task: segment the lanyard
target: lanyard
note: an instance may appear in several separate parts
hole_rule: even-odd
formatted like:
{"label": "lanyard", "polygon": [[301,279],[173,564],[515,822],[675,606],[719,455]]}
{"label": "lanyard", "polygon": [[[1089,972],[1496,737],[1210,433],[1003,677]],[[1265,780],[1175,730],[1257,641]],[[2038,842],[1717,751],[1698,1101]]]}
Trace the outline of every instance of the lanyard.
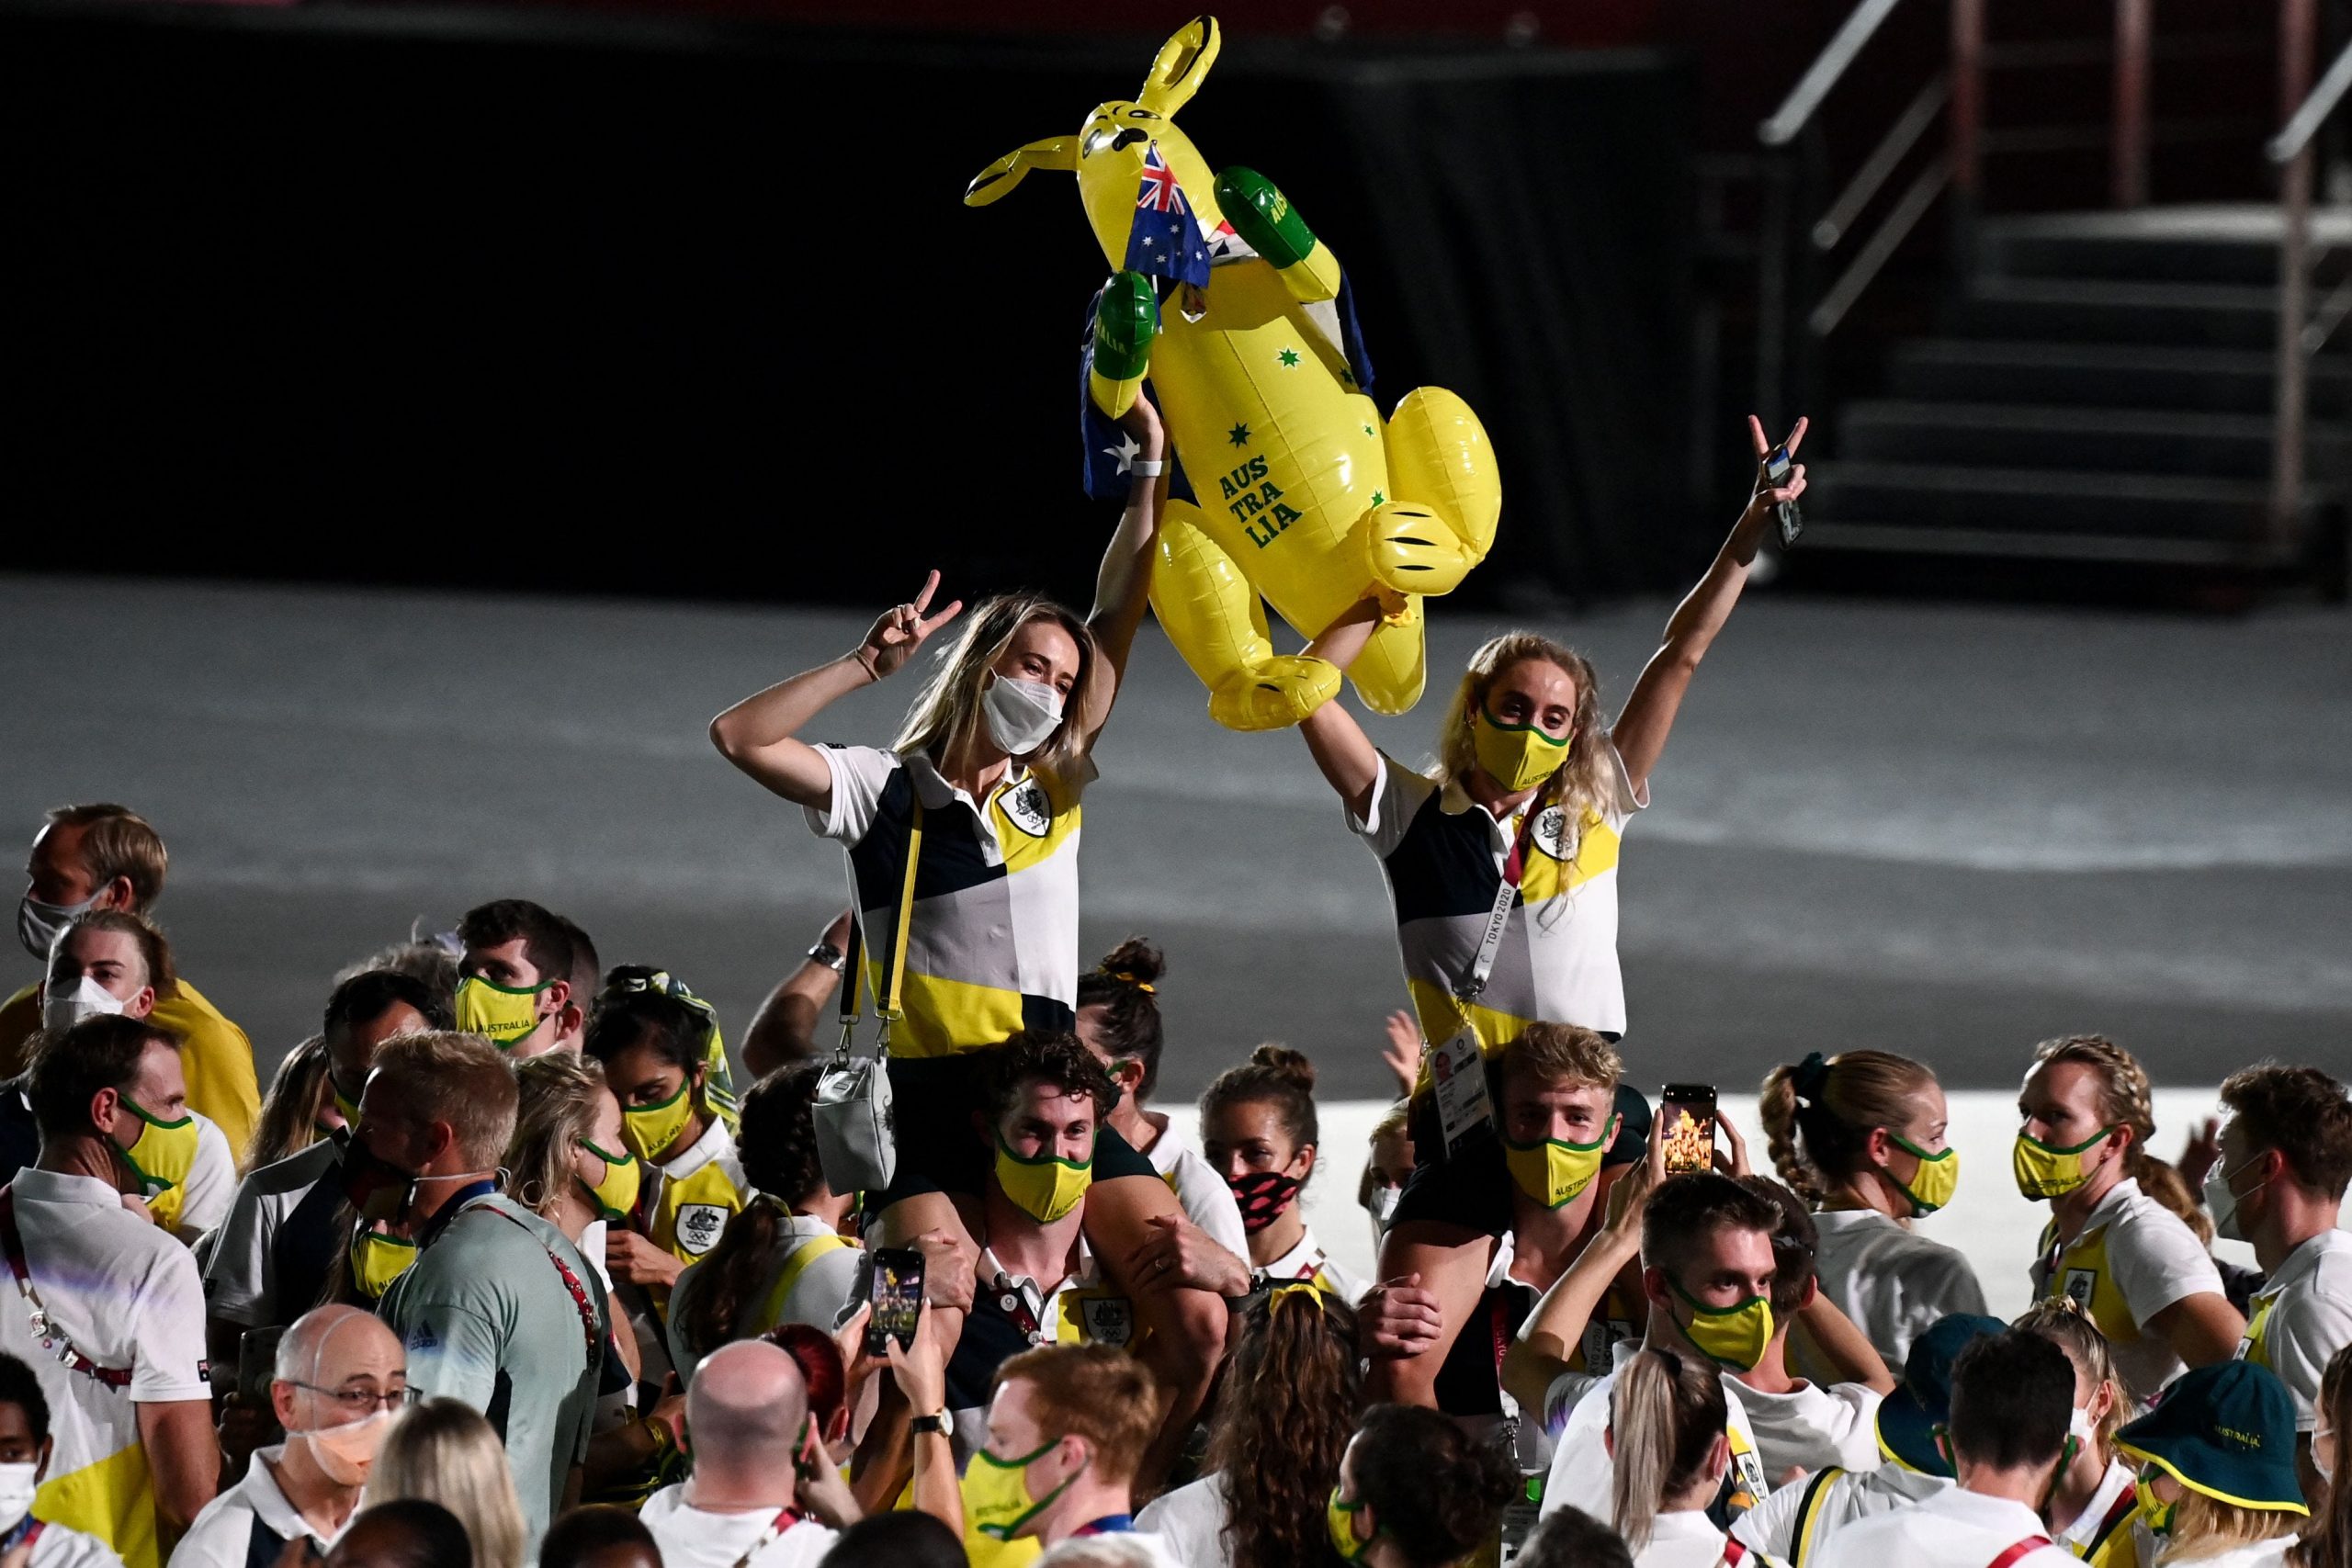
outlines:
{"label": "lanyard", "polygon": [[132,1371],[105,1367],[79,1349],[50,1318],[32,1285],[22,1240],[15,1217],[13,1186],[0,1187],[0,1246],[21,1298],[27,1305],[30,1333],[69,1370],[85,1375],[109,1388],[125,1391],[132,1382]]}
{"label": "lanyard", "polygon": [[780,1510],[760,1536],[732,1564],[730,1568],[750,1568],[752,1560],[799,1521],[802,1517],[797,1509],[788,1506]]}
{"label": "lanyard", "polygon": [[1467,1004],[1476,1000],[1487,986],[1511,911],[1518,901],[1524,871],[1526,849],[1543,806],[1539,797],[1531,798],[1508,854],[1498,883],[1497,894],[1467,976],[1454,993],[1467,1021]]}

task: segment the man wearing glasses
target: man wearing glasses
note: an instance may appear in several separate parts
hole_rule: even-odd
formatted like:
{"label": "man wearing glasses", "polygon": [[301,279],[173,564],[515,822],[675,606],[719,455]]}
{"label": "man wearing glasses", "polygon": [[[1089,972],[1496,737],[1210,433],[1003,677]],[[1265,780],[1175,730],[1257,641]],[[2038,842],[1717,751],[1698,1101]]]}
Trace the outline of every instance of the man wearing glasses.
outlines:
{"label": "man wearing glasses", "polygon": [[277,1348],[271,1393],[274,1412],[288,1435],[282,1445],[256,1450],[246,1475],[206,1506],[173,1554],[173,1568],[244,1568],[253,1563],[276,1563],[288,1544],[307,1538],[309,1558],[323,1557],[356,1508],[365,1482],[392,1419],[410,1401],[401,1341],[377,1318],[352,1306],[326,1305],[308,1313],[288,1328]]}

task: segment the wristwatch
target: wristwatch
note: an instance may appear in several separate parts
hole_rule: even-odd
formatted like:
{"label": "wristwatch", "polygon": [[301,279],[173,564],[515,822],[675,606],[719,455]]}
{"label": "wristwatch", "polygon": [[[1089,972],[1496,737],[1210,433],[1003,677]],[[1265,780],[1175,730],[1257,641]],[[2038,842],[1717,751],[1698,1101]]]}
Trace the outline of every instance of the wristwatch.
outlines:
{"label": "wristwatch", "polygon": [[910,1431],[914,1434],[933,1433],[944,1437],[952,1436],[948,1413],[943,1412],[937,1414],[915,1417],[910,1423]]}
{"label": "wristwatch", "polygon": [[845,954],[827,942],[820,941],[808,951],[806,956],[808,960],[820,963],[837,974],[842,973],[845,967]]}

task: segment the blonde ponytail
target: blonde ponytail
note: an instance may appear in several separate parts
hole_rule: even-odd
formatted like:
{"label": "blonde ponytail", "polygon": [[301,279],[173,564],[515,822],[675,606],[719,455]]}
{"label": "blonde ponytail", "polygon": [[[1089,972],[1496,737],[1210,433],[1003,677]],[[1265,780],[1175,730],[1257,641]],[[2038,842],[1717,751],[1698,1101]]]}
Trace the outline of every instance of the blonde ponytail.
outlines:
{"label": "blonde ponytail", "polygon": [[1656,1519],[1667,1497],[1697,1481],[1716,1438],[1725,1430],[1728,1410],[1720,1377],[1710,1364],[1664,1349],[1646,1347],[1620,1370],[1614,1380],[1611,1408],[1613,1523],[1630,1551],[1637,1555],[1651,1542]]}

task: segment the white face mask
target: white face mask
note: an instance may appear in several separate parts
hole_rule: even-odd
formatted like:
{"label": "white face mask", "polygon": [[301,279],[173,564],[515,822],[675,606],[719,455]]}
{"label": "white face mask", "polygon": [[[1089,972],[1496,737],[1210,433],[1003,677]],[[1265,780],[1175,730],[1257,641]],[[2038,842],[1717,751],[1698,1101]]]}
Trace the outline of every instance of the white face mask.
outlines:
{"label": "white face mask", "polygon": [[1366,1206],[1377,1233],[1384,1235],[1393,1224],[1396,1211],[1401,1199],[1402,1188],[1382,1185],[1374,1187]]}
{"label": "white face mask", "polygon": [[[2216,1235],[2222,1238],[2238,1241],[2247,1241],[2240,1223],[2239,1205],[2245,1194],[2233,1193],[2229,1185],[2229,1177],[2237,1173],[2217,1168],[2205,1177],[2203,1190],[2205,1204],[2213,1223]],[[2237,1168],[2242,1170],[2252,1162],[2251,1158]],[[2254,1190],[2258,1190],[2267,1183],[2257,1183]]]}
{"label": "white face mask", "polygon": [[46,964],[56,939],[74,919],[94,908],[97,899],[97,894],[75,905],[55,905],[40,902],[28,895],[20,900],[17,926],[20,942],[34,958]]}
{"label": "white face mask", "polygon": [[13,1529],[26,1517],[37,1490],[39,1466],[31,1462],[0,1463],[0,1533]]}
{"label": "white face mask", "polygon": [[62,1031],[92,1016],[122,1014],[127,1001],[109,993],[95,977],[84,976],[68,987],[63,981],[51,982],[44,995],[43,1025],[50,1031]]}
{"label": "white face mask", "polygon": [[2311,1461],[2316,1472],[2324,1481],[2333,1482],[2333,1464],[2321,1461],[2319,1438],[2324,1436],[2329,1439],[2328,1447],[2332,1450],[2334,1446],[2335,1432],[2333,1428],[2320,1428],[2314,1432],[2310,1452]]}
{"label": "white face mask", "polygon": [[999,675],[994,677],[982,694],[982,706],[992,741],[1009,755],[1019,756],[1032,751],[1052,735],[1063,717],[1063,697],[1058,691],[1043,682]]}
{"label": "white face mask", "polygon": [[2089,1449],[2096,1441],[2098,1437],[2097,1427],[2087,1407],[2076,1407],[2070,1414],[2069,1433],[2082,1449]]}

